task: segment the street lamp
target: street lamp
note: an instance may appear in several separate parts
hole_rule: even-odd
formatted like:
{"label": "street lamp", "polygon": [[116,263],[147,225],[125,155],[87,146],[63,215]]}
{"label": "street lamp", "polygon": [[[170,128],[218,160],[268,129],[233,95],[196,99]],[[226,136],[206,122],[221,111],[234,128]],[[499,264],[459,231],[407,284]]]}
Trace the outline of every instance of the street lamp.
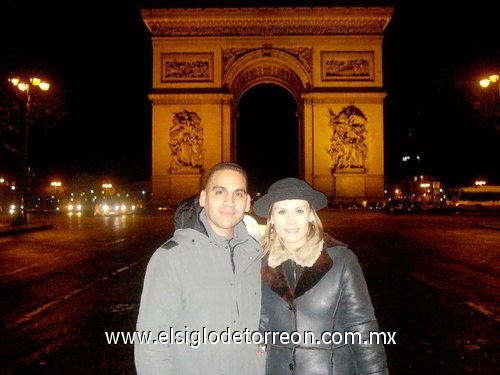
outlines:
{"label": "street lamp", "polygon": [[30,116],[31,96],[31,87],[37,87],[43,91],[49,90],[50,85],[37,77],[30,77],[26,80],[17,77],[8,79],[13,85],[26,94],[25,106],[24,127],[22,134],[22,153],[21,184],[21,198],[22,212],[22,214],[20,209],[17,214],[22,216],[13,217],[13,224],[17,225],[22,223],[26,224],[28,222],[27,211],[27,207],[30,190],[30,173],[28,153],[29,141]]}
{"label": "street lamp", "polygon": [[499,102],[500,100],[500,76],[497,74],[493,74],[486,78],[480,80],[479,83],[481,87],[485,88],[489,87],[492,83],[497,83],[498,81],[499,97]]}
{"label": "street lamp", "polygon": [[63,184],[59,181],[53,181],[49,184],[54,188],[54,197],[57,198],[58,196],[58,191],[57,191],[59,186],[60,188],[62,185]]}
{"label": "street lamp", "polygon": [[113,194],[113,185],[110,183],[103,183],[102,186],[103,190],[104,189],[103,193],[105,197],[108,196],[111,198]]}

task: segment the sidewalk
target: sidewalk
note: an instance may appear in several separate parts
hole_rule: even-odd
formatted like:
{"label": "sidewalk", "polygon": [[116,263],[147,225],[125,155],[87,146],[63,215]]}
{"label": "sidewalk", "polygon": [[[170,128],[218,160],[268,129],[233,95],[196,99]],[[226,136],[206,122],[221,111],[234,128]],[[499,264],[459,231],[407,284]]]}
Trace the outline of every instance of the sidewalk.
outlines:
{"label": "sidewalk", "polygon": [[0,214],[0,237],[36,231],[43,230],[54,229],[53,225],[36,221],[38,220],[33,220],[27,224],[18,225],[14,226],[12,224],[12,220],[10,215],[4,214]]}

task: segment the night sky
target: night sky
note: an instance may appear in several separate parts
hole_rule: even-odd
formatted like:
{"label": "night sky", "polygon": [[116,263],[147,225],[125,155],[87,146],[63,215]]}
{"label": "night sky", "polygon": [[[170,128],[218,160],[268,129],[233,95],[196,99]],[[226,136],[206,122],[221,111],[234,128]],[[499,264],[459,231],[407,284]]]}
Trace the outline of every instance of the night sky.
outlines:
{"label": "night sky", "polygon": [[[51,80],[53,91],[65,99],[67,111],[64,121],[56,127],[40,130],[34,129],[30,153],[31,163],[40,174],[58,174],[70,175],[78,173],[113,174],[136,180],[148,180],[151,173],[151,109],[147,95],[151,89],[151,45],[148,32],[140,16],[140,6],[150,2],[129,0],[106,2],[102,1],[68,2],[5,0],[0,4],[0,73],[2,90],[13,90],[5,82],[7,77],[21,71],[41,72]],[[472,103],[481,93],[477,82],[483,75],[500,71],[499,15],[486,2],[470,1],[467,6],[453,8],[436,5],[436,1],[423,0],[417,2],[401,1],[401,5],[396,4],[394,16],[386,30],[384,41],[384,85],[388,94],[385,103],[385,130],[386,174],[389,180],[404,175],[407,171],[400,161],[405,154],[420,155],[418,170],[427,175],[432,175],[449,184],[469,184],[474,178],[482,177],[498,184],[498,170],[500,133],[490,126],[483,124],[472,111]],[[0,170],[10,168],[13,157],[1,150]],[[349,1],[320,1],[316,4],[345,5]],[[284,6],[293,2],[280,1]]]}

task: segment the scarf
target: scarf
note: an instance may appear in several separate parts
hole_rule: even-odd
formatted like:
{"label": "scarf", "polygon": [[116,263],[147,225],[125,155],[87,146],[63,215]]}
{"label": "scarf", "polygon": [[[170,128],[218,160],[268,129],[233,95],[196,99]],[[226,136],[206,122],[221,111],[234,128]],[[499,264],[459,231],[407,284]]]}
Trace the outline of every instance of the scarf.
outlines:
{"label": "scarf", "polygon": [[287,260],[292,260],[301,266],[306,267],[311,267],[316,261],[319,257],[324,245],[324,241],[322,240],[317,243],[311,244],[307,244],[298,250],[296,251],[291,251],[284,247],[277,241],[277,246],[272,247],[269,254],[268,260],[268,264],[271,268],[275,268]]}

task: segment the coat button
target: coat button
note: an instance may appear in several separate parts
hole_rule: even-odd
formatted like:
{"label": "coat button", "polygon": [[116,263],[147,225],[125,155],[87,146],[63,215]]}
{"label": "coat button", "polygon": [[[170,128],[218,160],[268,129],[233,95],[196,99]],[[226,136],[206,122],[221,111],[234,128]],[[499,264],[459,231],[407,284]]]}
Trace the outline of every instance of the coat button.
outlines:
{"label": "coat button", "polygon": [[289,364],[289,369],[293,371],[294,367],[294,364],[292,363]]}

